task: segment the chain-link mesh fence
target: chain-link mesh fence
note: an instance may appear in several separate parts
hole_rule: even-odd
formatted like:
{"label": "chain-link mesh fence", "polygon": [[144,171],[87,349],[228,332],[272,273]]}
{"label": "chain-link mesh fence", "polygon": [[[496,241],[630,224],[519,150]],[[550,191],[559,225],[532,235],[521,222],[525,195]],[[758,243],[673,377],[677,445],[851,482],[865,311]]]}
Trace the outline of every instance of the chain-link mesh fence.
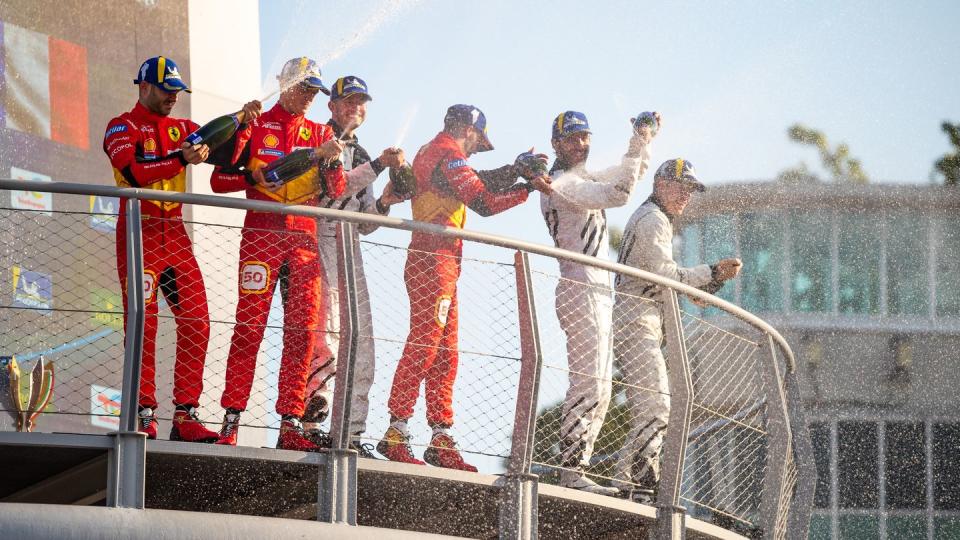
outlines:
{"label": "chain-link mesh fence", "polygon": [[766,402],[761,375],[761,363],[772,361],[767,351],[755,341],[742,334],[735,325],[719,326],[715,318],[710,321],[682,310],[681,319],[694,390],[692,417],[684,472],[685,476],[681,499],[703,511],[711,512],[717,521],[735,520],[745,524],[757,524],[759,506],[762,495],[769,435],[766,429]]}
{"label": "chain-link mesh fence", "polygon": [[[298,385],[284,372],[294,366],[312,380],[304,395],[333,391],[340,327],[335,268],[323,273],[318,259],[336,260],[335,238],[298,233],[147,217],[143,223],[147,327],[143,365],[155,356],[156,403],[165,439],[175,402],[198,396],[200,418],[210,429],[219,430],[224,404],[242,407],[240,445],[273,446],[280,421],[278,402],[297,402]],[[418,459],[430,447],[432,424],[447,425],[465,457],[486,472],[502,472],[510,455],[521,360],[515,265],[502,262],[506,250],[466,242],[464,258],[418,244],[413,248],[362,239],[357,249],[359,331],[350,430],[362,442],[375,447],[387,430],[392,415],[409,418],[410,443]],[[532,283],[543,360],[532,459],[545,481],[557,481],[554,471],[584,472],[602,485],[639,489],[656,487],[659,453],[670,409],[660,298],[616,294],[606,286],[559,278],[543,257],[535,261]],[[58,195],[58,211],[0,207],[0,265],[8,272],[0,309],[0,355],[16,354],[25,373],[42,354],[53,363],[56,374],[55,397],[37,423],[41,431],[100,432],[117,430],[124,349],[122,279],[125,259],[116,255],[119,200],[106,197]],[[680,320],[695,393],[680,500],[694,515],[733,527],[757,526],[769,460],[768,397],[760,372],[771,359],[765,336],[715,309],[702,312],[685,304]],[[789,457],[778,487],[777,530],[782,532],[799,470]],[[4,399],[4,422],[16,412]],[[311,340],[317,344],[313,358],[308,358]],[[435,245],[453,245],[449,238]]]}

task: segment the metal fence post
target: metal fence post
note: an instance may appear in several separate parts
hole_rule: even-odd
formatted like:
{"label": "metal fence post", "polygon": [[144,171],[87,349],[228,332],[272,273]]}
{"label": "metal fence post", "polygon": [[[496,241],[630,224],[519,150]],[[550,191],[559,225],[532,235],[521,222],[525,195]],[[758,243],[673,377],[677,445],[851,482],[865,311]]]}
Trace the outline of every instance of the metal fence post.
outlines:
{"label": "metal fence post", "polygon": [[661,296],[666,353],[665,358],[667,364],[671,407],[663,446],[660,483],[657,498],[656,538],[664,540],[676,540],[685,538],[685,509],[679,503],[686,449],[692,413],[693,384],[690,371],[677,294],[673,289],[664,287]]}
{"label": "metal fence post", "polygon": [[138,432],[138,400],[143,346],[145,313],[143,279],[144,272],[140,200],[131,198],[126,200],[126,229],[121,233],[126,235],[126,249],[127,275],[126,279],[127,301],[127,317],[125,331],[125,349],[123,370],[120,425],[117,433],[112,434],[115,438],[114,447],[108,454],[107,506],[144,509],[146,434]]}
{"label": "metal fence post", "polygon": [[763,383],[766,400],[766,410],[767,430],[769,439],[767,455],[767,463],[760,506],[760,521],[766,538],[783,538],[785,534],[785,523],[778,527],[778,517],[781,504],[781,487],[784,483],[787,463],[790,450],[790,431],[786,406],[786,401],[781,384],[782,379],[779,366],[776,345],[769,336],[767,346],[769,355],[768,362],[761,362],[761,379]]}
{"label": "metal fence post", "polygon": [[340,325],[334,393],[331,405],[331,447],[326,454],[326,462],[320,471],[318,498],[318,521],[357,525],[357,452],[349,448],[350,436],[349,432],[354,374],[359,335],[358,300],[355,261],[356,245],[355,224],[341,221],[337,225],[338,289]]}
{"label": "metal fence post", "polygon": [[515,269],[521,348],[521,365],[511,450],[507,471],[503,478],[499,516],[499,537],[505,539],[517,539],[532,540],[538,537],[538,511],[537,476],[530,473],[532,461],[536,423],[536,409],[539,391],[542,356],[529,262],[529,255],[518,250],[515,254]]}
{"label": "metal fence post", "polygon": [[[788,368],[785,377],[785,389],[791,434],[791,445],[795,462],[798,472],[796,489],[787,521],[788,538],[804,539],[808,537],[809,522],[813,507],[817,478],[817,474],[812,445],[804,413],[799,377],[796,368]],[[775,343],[771,340],[771,346],[776,347]]]}

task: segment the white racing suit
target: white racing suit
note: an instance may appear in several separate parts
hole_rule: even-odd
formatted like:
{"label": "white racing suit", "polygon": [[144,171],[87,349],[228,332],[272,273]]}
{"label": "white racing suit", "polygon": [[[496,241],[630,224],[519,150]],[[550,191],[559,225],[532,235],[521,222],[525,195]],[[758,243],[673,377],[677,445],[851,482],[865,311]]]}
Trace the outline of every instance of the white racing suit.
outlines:
{"label": "white racing suit", "polygon": [[[569,386],[564,400],[561,427],[561,466],[578,468],[587,466],[609,405],[611,392],[612,358],[610,352],[610,336],[612,304],[609,272],[560,259],[560,277],[556,290],[556,308],[559,322],[567,337],[567,351]],[[649,165],[649,153],[644,146],[637,155],[625,155],[620,165],[595,173],[587,172],[581,164],[566,171],[557,162],[551,171],[554,193],[550,195],[541,194],[541,209],[549,232],[557,247],[603,259],[609,258],[605,208],[619,207],[627,203],[637,182]]]}
{"label": "white racing suit", "polygon": [[[306,392],[309,416],[313,415],[319,424],[327,417],[332,399],[332,383],[336,373],[339,348],[340,316],[336,232],[338,221],[317,218],[317,231],[320,257],[323,270],[321,277],[324,294],[325,341],[332,357],[327,356],[323,347],[317,347],[310,367]],[[354,258],[357,285],[359,329],[351,406],[350,433],[357,434],[364,432],[369,408],[368,395],[374,380],[375,357],[370,300],[359,243],[359,234],[371,234],[377,226],[361,224],[354,229],[354,243],[357,247]],[[346,141],[341,157],[348,182],[343,196],[337,200],[322,196],[317,206],[342,210],[380,214],[376,207],[372,185],[382,169],[377,161],[371,161],[367,153],[354,139]],[[309,429],[316,426],[305,417],[304,427]],[[312,410],[311,404],[323,403],[319,410]],[[331,122],[338,137],[341,133],[339,127]],[[323,402],[316,402],[318,396]]]}
{"label": "white racing suit", "polygon": [[[659,303],[660,287],[624,274],[617,274],[615,282],[616,296],[613,319],[617,322],[614,338],[614,352],[626,389],[626,400],[631,420],[631,426],[616,466],[614,485],[623,489],[639,488],[652,493],[659,479],[659,456],[670,412],[670,395],[665,361],[661,349],[663,340],[662,307]],[[651,197],[634,212],[625,229],[618,262],[672,279],[697,288],[711,289],[713,285],[711,266],[705,264],[687,268],[678,267],[672,256],[673,227],[669,218]]]}

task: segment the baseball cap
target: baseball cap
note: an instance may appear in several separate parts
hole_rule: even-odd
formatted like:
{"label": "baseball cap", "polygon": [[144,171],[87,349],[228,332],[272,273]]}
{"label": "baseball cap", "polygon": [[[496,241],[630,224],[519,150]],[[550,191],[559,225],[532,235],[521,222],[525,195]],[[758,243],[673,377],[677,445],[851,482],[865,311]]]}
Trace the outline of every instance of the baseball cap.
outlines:
{"label": "baseball cap", "polygon": [[486,119],[484,113],[472,105],[460,104],[449,106],[444,119],[444,123],[445,127],[455,124],[460,125],[472,126],[482,133],[483,138],[476,151],[481,152],[493,150],[493,146],[490,142],[488,137]]}
{"label": "baseball cap", "polygon": [[373,100],[369,93],[367,84],[360,78],[355,76],[349,75],[336,80],[332,87],[330,98],[332,100],[336,100],[356,94],[361,94],[365,96],[367,101]]}
{"label": "baseball cap", "polygon": [[552,131],[552,139],[559,139],[576,132],[585,131],[590,134],[589,124],[585,114],[577,111],[567,111],[558,115],[553,122]]}
{"label": "baseball cap", "polygon": [[326,88],[321,79],[321,72],[316,62],[309,58],[305,57],[298,57],[290,60],[285,63],[278,78],[282,90],[286,90],[297,84],[303,84],[309,87],[317,88],[326,95],[330,95],[330,90]]}
{"label": "baseball cap", "polygon": [[653,178],[673,181],[682,183],[699,192],[705,191],[705,185],[700,182],[693,166],[689,161],[681,158],[676,158],[664,162],[657,170]]}
{"label": "baseball cap", "polygon": [[146,60],[141,66],[138,72],[138,77],[133,80],[134,84],[138,84],[142,82],[147,82],[156,86],[168,92],[191,91],[181,78],[177,64],[174,61],[162,56],[158,56]]}

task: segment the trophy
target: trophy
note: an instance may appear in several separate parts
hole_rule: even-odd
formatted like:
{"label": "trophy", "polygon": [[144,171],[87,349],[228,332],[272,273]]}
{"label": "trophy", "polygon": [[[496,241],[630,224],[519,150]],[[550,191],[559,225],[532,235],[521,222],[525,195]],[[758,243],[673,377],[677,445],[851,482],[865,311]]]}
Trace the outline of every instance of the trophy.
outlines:
{"label": "trophy", "polygon": [[50,402],[52,398],[55,379],[53,364],[41,356],[35,363],[27,378],[21,373],[20,366],[14,356],[2,356],[0,360],[0,391],[8,395],[13,408],[3,407],[10,412],[16,411],[16,430],[22,432],[32,432],[35,425],[35,420],[44,410]]}

